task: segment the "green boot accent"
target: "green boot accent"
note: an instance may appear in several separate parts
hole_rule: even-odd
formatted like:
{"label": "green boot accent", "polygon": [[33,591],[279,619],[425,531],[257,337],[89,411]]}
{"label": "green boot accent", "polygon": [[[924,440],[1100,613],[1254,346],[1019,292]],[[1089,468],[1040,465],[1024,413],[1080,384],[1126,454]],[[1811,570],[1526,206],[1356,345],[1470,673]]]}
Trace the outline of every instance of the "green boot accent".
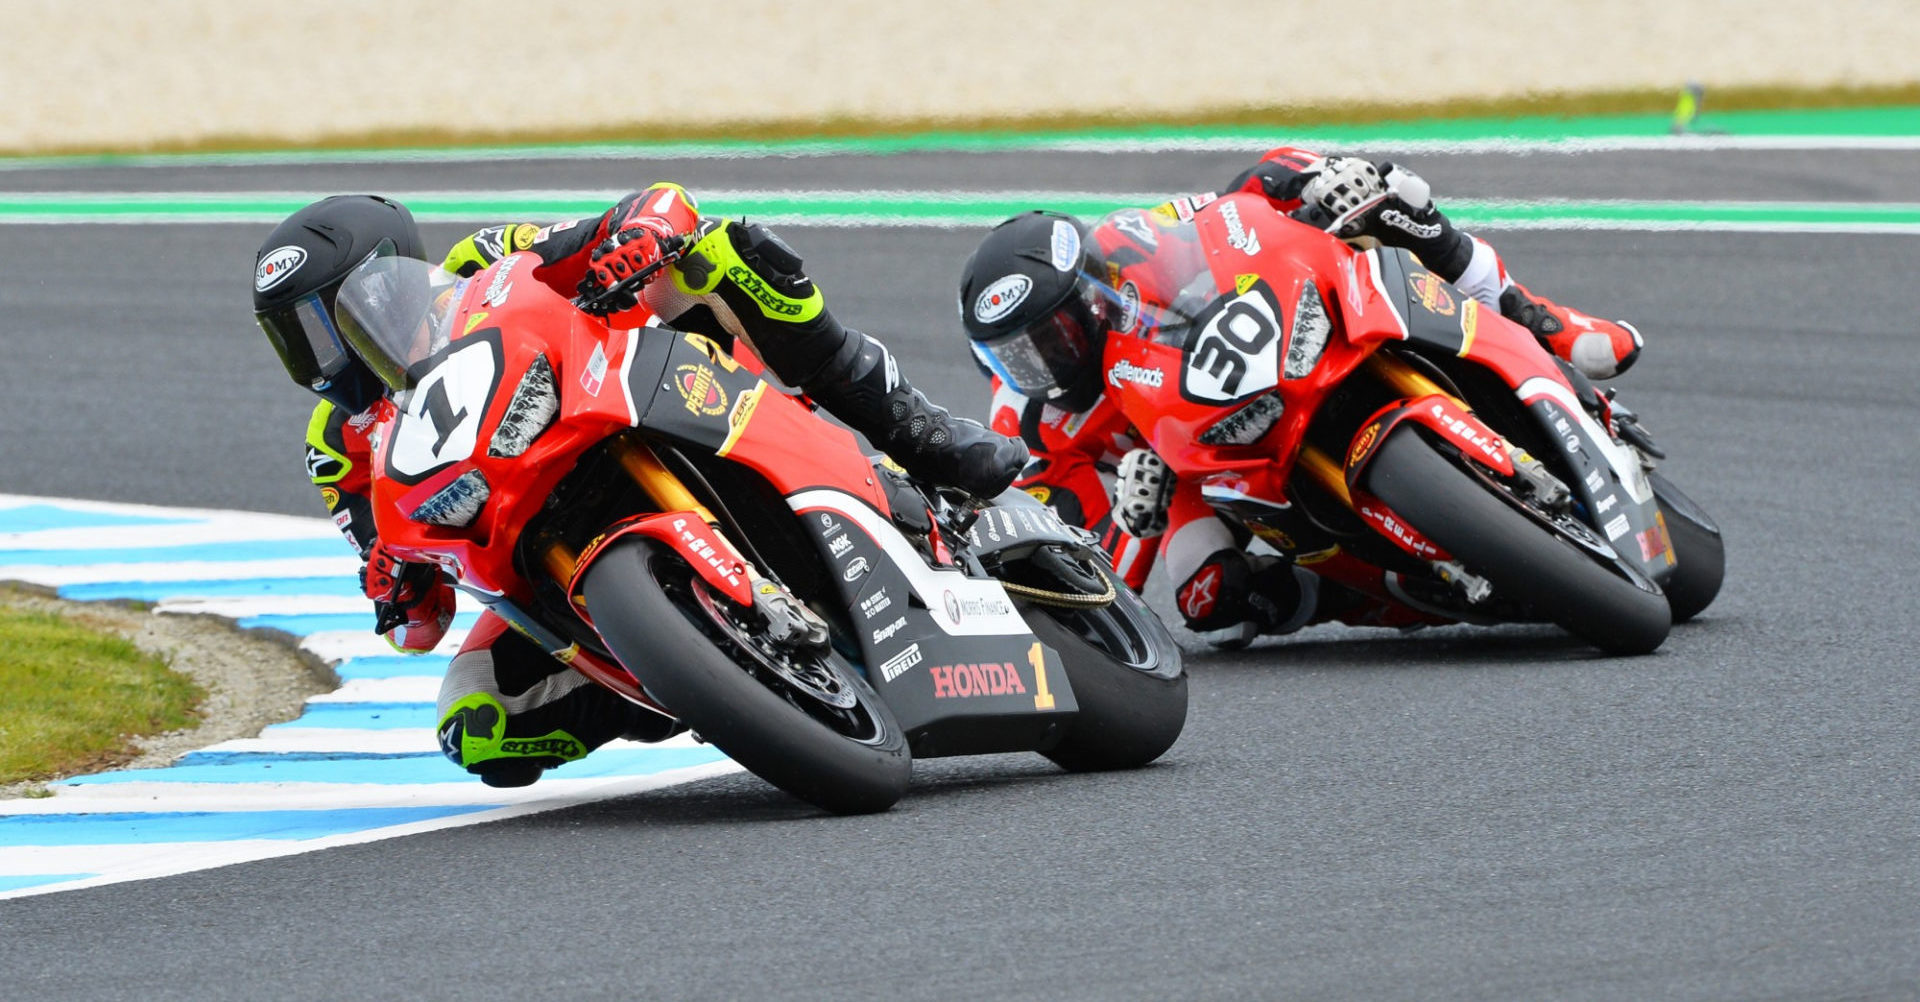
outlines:
{"label": "green boot accent", "polygon": [[548,767],[583,758],[589,750],[585,744],[564,730],[556,730],[543,736],[528,738],[507,738],[505,734],[506,712],[503,705],[490,693],[480,692],[461,697],[440,720],[437,732],[441,751],[454,763],[471,772],[482,772],[491,764],[507,764],[505,760],[523,760],[531,766]]}

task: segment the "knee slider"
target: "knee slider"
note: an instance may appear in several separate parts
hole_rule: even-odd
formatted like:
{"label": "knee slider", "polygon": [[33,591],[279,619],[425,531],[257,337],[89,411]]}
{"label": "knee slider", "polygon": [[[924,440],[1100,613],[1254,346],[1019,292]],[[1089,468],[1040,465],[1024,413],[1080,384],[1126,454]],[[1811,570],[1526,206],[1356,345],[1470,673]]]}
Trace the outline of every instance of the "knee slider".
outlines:
{"label": "knee slider", "polygon": [[1251,570],[1245,554],[1237,549],[1220,549],[1209,555],[1195,571],[1175,591],[1176,603],[1188,628],[1196,632],[1204,632],[1233,626],[1249,618],[1247,600]]}

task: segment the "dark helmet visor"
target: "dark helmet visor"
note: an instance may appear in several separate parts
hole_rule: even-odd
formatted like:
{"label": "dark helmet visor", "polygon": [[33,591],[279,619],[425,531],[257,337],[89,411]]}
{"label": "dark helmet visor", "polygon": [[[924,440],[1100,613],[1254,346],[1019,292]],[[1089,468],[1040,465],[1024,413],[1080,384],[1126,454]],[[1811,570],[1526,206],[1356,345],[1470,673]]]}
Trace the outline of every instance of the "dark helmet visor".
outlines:
{"label": "dark helmet visor", "polygon": [[975,355],[1007,385],[1025,397],[1044,399],[1059,396],[1074,384],[1089,363],[1097,324],[1082,296],[1073,293],[1058,309],[1020,328],[993,338],[971,342]]}
{"label": "dark helmet visor", "polygon": [[348,361],[347,351],[331,316],[330,300],[337,287],[330,287],[300,297],[279,308],[256,314],[256,320],[279,355],[289,375],[297,382],[310,388],[320,385],[338,373]]}

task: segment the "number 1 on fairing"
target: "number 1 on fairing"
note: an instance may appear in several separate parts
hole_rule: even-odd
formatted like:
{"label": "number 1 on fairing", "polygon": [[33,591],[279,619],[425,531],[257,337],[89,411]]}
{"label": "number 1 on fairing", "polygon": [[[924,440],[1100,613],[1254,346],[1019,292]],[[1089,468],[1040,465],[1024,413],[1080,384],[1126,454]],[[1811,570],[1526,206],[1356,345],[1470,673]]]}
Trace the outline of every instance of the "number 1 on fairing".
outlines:
{"label": "number 1 on fairing", "polygon": [[1054,709],[1055,701],[1049,690],[1042,644],[1037,641],[1030,648],[1028,656],[1036,676],[1036,690],[1034,698],[1036,710]]}

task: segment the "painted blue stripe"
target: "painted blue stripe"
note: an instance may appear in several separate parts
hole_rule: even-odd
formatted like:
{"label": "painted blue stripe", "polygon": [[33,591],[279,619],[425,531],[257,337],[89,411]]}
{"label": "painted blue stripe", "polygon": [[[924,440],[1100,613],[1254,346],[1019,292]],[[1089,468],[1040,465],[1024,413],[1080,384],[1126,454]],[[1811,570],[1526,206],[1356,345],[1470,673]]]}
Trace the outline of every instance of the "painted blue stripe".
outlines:
{"label": "painted blue stripe", "polygon": [[402,677],[442,677],[450,666],[451,657],[425,654],[415,656],[404,655],[356,657],[350,658],[334,666],[334,670],[342,681],[361,679],[380,679]]}
{"label": "painted blue stripe", "polygon": [[138,525],[168,525],[201,522],[205,519],[126,514],[70,509],[48,504],[31,504],[12,508],[0,508],[0,533],[25,532],[53,529],[86,528]]}
{"label": "painted blue stripe", "polygon": [[[357,783],[391,785],[470,781],[471,777],[436,752],[377,757],[266,755],[237,761],[195,765],[182,763],[165,769],[123,770],[73,778],[57,785],[101,785],[130,782],[239,783]],[[651,774],[721,761],[725,757],[713,748],[639,748],[600,749],[582,760],[562,765],[548,774],[570,779]]]}
{"label": "painted blue stripe", "polygon": [[[301,636],[330,631],[358,631],[371,632],[376,620],[370,605],[366,613],[275,614],[241,618],[237,622],[241,628],[270,628]],[[456,628],[472,628],[479,618],[479,612],[456,613],[452,625]]]}
{"label": "painted blue stripe", "polygon": [[343,574],[318,577],[202,580],[149,582],[133,581],[101,582],[66,585],[57,590],[60,597],[75,601],[88,601],[106,599],[128,599],[151,602],[182,598],[288,596],[351,597],[363,595],[361,588],[353,575]]}
{"label": "painted blue stripe", "polygon": [[269,735],[279,728],[315,728],[384,730],[410,728],[434,728],[437,723],[434,703],[402,703],[398,702],[376,703],[330,703],[309,703],[302,716],[293,721],[270,726],[262,733]]}
{"label": "painted blue stripe", "polygon": [[335,538],[300,539],[209,543],[156,547],[0,550],[0,565],[37,565],[66,566],[129,563],[167,563],[185,561],[213,561],[232,562],[340,556],[351,552],[342,540]]}
{"label": "painted blue stripe", "polygon": [[100,875],[91,873],[73,874],[13,875],[0,874],[0,892],[3,892],[44,885],[89,879]]}
{"label": "painted blue stripe", "polygon": [[496,805],[364,808],[243,812],[203,812],[46,815],[17,815],[0,818],[0,846],[14,847],[35,846],[131,844],[259,839],[294,840],[318,838],[495,809]]}

